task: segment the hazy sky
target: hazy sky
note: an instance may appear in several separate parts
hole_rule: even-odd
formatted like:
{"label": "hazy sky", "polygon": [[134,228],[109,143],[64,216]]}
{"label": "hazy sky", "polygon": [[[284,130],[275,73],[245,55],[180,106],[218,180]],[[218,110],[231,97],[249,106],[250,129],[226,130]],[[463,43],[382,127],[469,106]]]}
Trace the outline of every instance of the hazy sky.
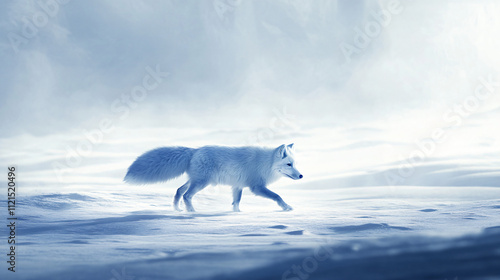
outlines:
{"label": "hazy sky", "polygon": [[[287,110],[306,124],[334,125],[338,123],[388,118],[403,111],[446,108],[472,94],[479,77],[496,76],[500,63],[500,42],[498,38],[500,5],[493,1],[306,1],[246,1],[224,0],[188,1],[124,1],[42,0],[38,1],[2,1],[0,5],[1,55],[0,78],[1,105],[0,120],[3,137],[20,133],[45,134],[92,126],[103,118],[122,119],[122,126],[184,126],[221,128],[258,127],[267,123],[274,110]],[[491,102],[491,106],[481,110],[495,109],[498,103]]]}

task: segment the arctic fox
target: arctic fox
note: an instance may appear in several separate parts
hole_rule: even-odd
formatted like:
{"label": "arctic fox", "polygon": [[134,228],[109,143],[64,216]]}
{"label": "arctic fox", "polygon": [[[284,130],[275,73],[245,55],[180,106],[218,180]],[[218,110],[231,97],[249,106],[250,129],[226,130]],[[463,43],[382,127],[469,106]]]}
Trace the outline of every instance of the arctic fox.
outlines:
{"label": "arctic fox", "polygon": [[182,195],[187,211],[193,212],[194,210],[191,200],[194,195],[208,185],[224,184],[232,186],[233,194],[233,211],[239,211],[239,205],[244,187],[249,187],[254,194],[274,200],[284,211],[291,211],[292,207],[285,203],[281,197],[267,188],[268,185],[283,176],[296,180],[300,179],[304,176],[296,169],[293,153],[293,144],[285,146],[284,144],[276,148],[240,147],[206,146],[197,149],[184,147],[162,147],[147,152],[138,157],[129,168],[124,180],[129,183],[142,184],[161,182],[175,178],[187,172],[189,180],[177,190],[173,203],[175,210],[180,211],[179,202]]}

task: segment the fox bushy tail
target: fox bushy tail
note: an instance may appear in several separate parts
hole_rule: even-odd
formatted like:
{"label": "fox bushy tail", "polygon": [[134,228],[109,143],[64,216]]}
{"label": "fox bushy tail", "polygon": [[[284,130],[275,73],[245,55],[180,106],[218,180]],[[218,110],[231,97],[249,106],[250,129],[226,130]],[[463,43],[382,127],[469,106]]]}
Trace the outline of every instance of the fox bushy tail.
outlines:
{"label": "fox bushy tail", "polygon": [[184,147],[162,147],[146,152],[137,158],[128,169],[124,181],[135,184],[144,184],[160,182],[169,180],[179,176],[186,172],[188,168],[195,149]]}

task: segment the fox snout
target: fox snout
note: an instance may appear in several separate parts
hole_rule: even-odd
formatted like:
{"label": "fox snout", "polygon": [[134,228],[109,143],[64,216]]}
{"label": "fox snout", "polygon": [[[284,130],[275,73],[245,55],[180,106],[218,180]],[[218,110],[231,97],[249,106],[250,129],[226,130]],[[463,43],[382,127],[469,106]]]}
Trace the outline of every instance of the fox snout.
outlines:
{"label": "fox snout", "polygon": [[294,173],[291,175],[289,175],[287,176],[294,180],[298,180],[303,178],[303,175],[297,172],[298,173]]}
{"label": "fox snout", "polygon": [[292,173],[294,178],[292,179],[297,180],[304,178],[303,177],[303,176],[300,172],[300,171],[295,168],[293,168],[293,173]]}

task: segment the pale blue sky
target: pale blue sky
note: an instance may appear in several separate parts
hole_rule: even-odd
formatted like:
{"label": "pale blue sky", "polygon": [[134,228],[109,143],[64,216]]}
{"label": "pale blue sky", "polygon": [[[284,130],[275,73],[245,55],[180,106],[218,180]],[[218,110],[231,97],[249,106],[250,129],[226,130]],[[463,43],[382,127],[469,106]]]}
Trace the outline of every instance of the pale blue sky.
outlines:
{"label": "pale blue sky", "polygon": [[[498,71],[500,42],[496,36],[500,23],[496,15],[500,8],[494,1],[400,1],[395,12],[390,12],[391,1],[288,1],[89,1],[73,0],[57,6],[42,7],[35,1],[1,1],[0,6],[1,53],[0,84],[2,99],[0,125],[11,133],[43,134],[85,127],[107,116],[117,116],[111,109],[113,102],[142,83],[147,67],[158,67],[171,74],[137,106],[123,125],[207,126],[213,124],[231,129],[242,124],[258,126],[269,118],[273,109],[285,106],[306,123],[320,121],[328,124],[356,120],[369,120],[389,117],[402,111],[446,107],[468,96],[479,78]],[[360,29],[363,33],[382,11],[390,13],[390,20],[376,27],[365,46],[356,45]],[[31,39],[22,32],[32,23],[34,15],[38,15],[39,26]],[[357,50],[346,58],[346,46]],[[22,40],[16,44],[11,42],[14,37]],[[42,3],[57,3],[46,0]]]}

